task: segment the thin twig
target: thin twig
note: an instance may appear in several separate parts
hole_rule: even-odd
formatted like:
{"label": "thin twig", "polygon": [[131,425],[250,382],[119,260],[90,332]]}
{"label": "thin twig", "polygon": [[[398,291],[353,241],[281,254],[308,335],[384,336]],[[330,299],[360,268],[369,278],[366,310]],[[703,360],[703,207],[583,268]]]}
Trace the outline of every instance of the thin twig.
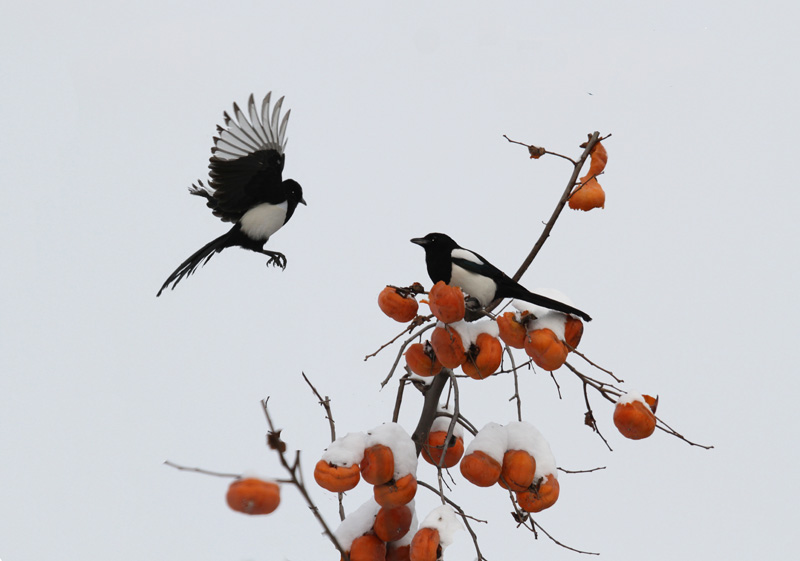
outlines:
{"label": "thin twig", "polygon": [[[485,557],[481,554],[477,536],[470,525],[469,520],[472,520],[479,523],[489,523],[485,520],[482,520],[466,514],[460,506],[449,498],[440,495],[446,503],[451,505],[459,514],[464,522],[467,530],[470,534],[474,544],[477,556],[476,561],[487,561]],[[428,489],[438,494],[436,488],[422,481],[418,481],[418,485]]]}
{"label": "thin twig", "polygon": [[436,324],[431,324],[426,326],[422,329],[416,332],[403,343],[398,351],[394,362],[387,376],[381,383],[381,388],[385,387],[393,375],[396,368],[399,363],[404,351],[409,344],[422,335],[426,331],[433,328]]}
{"label": "thin twig", "polygon": [[180,465],[167,460],[163,464],[181,471],[187,471],[218,477],[239,479],[243,476],[240,474],[236,474],[217,472],[204,469],[196,467],[189,467]]}
{"label": "thin twig", "polygon": [[[315,387],[310,381],[303,371],[301,373],[304,379],[318,399],[320,404],[324,409],[329,422],[331,438],[331,442],[335,442],[336,438],[335,424],[330,405],[330,399],[328,396],[322,397]],[[344,494],[340,492],[337,495],[340,520],[344,520],[346,516],[343,501]]]}
{"label": "thin twig", "polygon": [[266,418],[270,431],[268,435],[268,445],[278,453],[280,463],[289,474],[291,478],[291,481],[301,494],[315,517],[323,528],[324,532],[330,539],[345,561],[349,561],[349,557],[347,553],[341,545],[333,532],[329,527],[309,495],[302,480],[302,470],[300,470],[300,450],[296,452],[294,464],[290,465],[286,459],[285,455],[286,445],[280,438],[280,430],[276,430],[269,413],[268,408],[268,398],[261,400],[262,408]]}
{"label": "thin twig", "polygon": [[599,467],[583,470],[569,470],[559,467],[556,468],[563,473],[574,474],[590,473],[592,472],[606,469],[605,465]]}
{"label": "thin twig", "polygon": [[624,383],[624,380],[619,378],[611,371],[600,366],[591,360],[584,354],[578,351],[574,348],[570,347],[570,351],[578,356],[582,358],[588,363],[596,368],[609,375],[618,383]]}

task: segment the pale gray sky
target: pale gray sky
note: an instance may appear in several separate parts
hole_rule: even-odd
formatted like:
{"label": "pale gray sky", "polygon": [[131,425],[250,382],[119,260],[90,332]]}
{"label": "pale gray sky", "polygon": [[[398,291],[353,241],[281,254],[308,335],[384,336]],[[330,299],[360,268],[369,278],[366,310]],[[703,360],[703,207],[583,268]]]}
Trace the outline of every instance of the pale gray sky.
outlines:
{"label": "pale gray sky", "polygon": [[[163,460],[231,472],[253,469],[281,477],[277,459],[263,444],[265,426],[258,399],[271,395],[272,411],[290,447],[300,448],[308,477],[328,440],[328,424],[300,375],[302,370],[331,398],[340,434],[368,429],[390,418],[395,389],[377,390],[394,357],[390,350],[365,363],[362,358],[399,331],[378,311],[376,297],[383,285],[427,281],[422,252],[408,239],[442,230],[511,273],[526,255],[569,177],[570,165],[559,159],[530,160],[502,134],[574,156],[590,131],[609,133],[605,209],[586,214],[566,211],[522,284],[559,288],[594,317],[582,341],[582,351],[626,380],[628,388],[661,395],[660,416],[691,439],[717,446],[706,452],[659,433],[644,442],[625,441],[612,427],[610,405],[595,397],[594,409],[613,454],[583,424],[583,396],[577,378],[559,370],[562,401],[546,373],[523,375],[524,415],[548,437],[559,464],[569,470],[608,466],[603,472],[561,476],[561,499],[536,519],[566,545],[602,553],[602,559],[780,559],[794,545],[796,481],[795,369],[798,192],[793,180],[798,114],[798,5],[793,2],[622,2],[410,3],[389,7],[373,3],[143,2],[19,2],[5,7],[0,29],[0,149],[3,177],[0,357],[0,560],[193,559],[197,561],[337,558],[297,493],[287,487],[281,509],[268,517],[248,518],[226,509],[224,480],[173,471]],[[214,127],[232,103],[273,90],[292,109],[285,175],[302,183],[308,203],[267,245],[288,255],[287,271],[268,269],[259,255],[231,248],[158,300],[154,293],[185,257],[227,228],[185,189],[205,174]],[[477,525],[484,554],[492,560],[521,555],[557,560],[580,557],[514,527],[502,492],[473,488],[458,476],[453,498],[490,525]],[[506,377],[462,386],[462,410],[475,424],[513,419],[512,382]],[[315,487],[312,494],[329,522],[337,521],[334,498]],[[475,553],[466,533],[447,551],[449,559],[471,559]],[[420,400],[409,391],[402,422],[412,431]],[[370,491],[359,486],[346,503],[353,511]],[[419,495],[420,516],[436,505],[435,496]],[[423,465],[418,475],[431,481],[434,471]]]}

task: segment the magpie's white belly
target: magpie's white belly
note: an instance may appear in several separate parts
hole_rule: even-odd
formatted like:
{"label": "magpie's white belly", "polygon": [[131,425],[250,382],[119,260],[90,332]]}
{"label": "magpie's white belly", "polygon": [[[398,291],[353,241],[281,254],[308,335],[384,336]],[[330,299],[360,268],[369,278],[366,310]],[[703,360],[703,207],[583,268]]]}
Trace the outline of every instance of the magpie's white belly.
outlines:
{"label": "magpie's white belly", "polygon": [[265,241],[284,225],[286,217],[288,203],[284,202],[277,205],[267,203],[263,203],[252,208],[245,213],[240,220],[242,230],[246,235],[252,239]]}
{"label": "magpie's white belly", "polygon": [[470,272],[455,264],[452,265],[450,284],[458,286],[470,296],[475,298],[484,306],[491,302],[494,296],[496,289],[496,283],[487,277]]}

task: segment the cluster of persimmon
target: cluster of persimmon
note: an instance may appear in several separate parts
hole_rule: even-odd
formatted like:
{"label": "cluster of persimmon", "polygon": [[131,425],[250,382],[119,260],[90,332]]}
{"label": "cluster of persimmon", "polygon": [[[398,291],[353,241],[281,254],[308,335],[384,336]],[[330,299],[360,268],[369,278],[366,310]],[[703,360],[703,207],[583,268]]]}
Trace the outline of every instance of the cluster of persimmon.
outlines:
{"label": "cluster of persimmon", "polygon": [[416,450],[412,440],[398,423],[386,423],[366,433],[349,433],[331,444],[315,467],[314,476],[317,483],[326,490],[339,493],[354,489],[361,479],[372,485],[375,501],[383,507],[391,508],[407,504],[413,499],[417,491],[416,468]]}
{"label": "cluster of persimmon", "polygon": [[528,512],[539,512],[552,506],[558,499],[560,490],[554,456],[546,439],[533,425],[523,421],[516,421],[503,426],[496,423],[488,423],[472,440],[460,465],[460,471],[467,480],[479,487],[490,487],[497,484],[503,488],[515,492],[518,503],[522,509]]}
{"label": "cluster of persimmon", "polygon": [[371,499],[345,518],[334,533],[340,545],[346,551],[350,561],[436,561],[441,559],[443,550],[452,543],[454,532],[463,528],[450,507],[445,506],[436,508],[419,524],[415,513],[413,503],[390,509],[380,506]]}
{"label": "cluster of persimmon", "polygon": [[[524,350],[539,367],[551,371],[560,368],[566,360],[568,353],[578,346],[583,332],[582,320],[570,315],[516,303],[523,311],[502,313],[495,321],[487,320],[471,323],[465,322],[465,296],[459,287],[448,285],[440,281],[431,288],[426,302],[438,322],[428,341],[409,345],[405,353],[406,364],[414,374],[425,377],[435,376],[443,367],[452,369],[461,368],[466,375],[474,379],[484,379],[497,372],[502,362],[503,342],[508,346]],[[379,295],[379,305],[386,315],[398,321],[407,322],[415,318],[419,308],[414,291],[387,286]]]}
{"label": "cluster of persimmon", "polygon": [[613,421],[620,433],[627,438],[637,440],[649,437],[654,432],[656,425],[655,411],[659,400],[648,395],[641,395],[634,393],[628,393],[620,396],[614,409]]}
{"label": "cluster of persimmon", "polygon": [[226,496],[227,503],[232,510],[250,515],[256,515],[269,514],[276,510],[280,503],[280,488],[277,483],[253,477],[244,477],[233,481],[229,486]]}
{"label": "cluster of persimmon", "polygon": [[606,149],[601,142],[597,142],[590,153],[590,167],[588,173],[580,179],[580,182],[571,193],[568,203],[571,209],[587,211],[597,208],[604,208],[605,198],[605,193],[597,180],[597,176],[603,172],[608,158]]}

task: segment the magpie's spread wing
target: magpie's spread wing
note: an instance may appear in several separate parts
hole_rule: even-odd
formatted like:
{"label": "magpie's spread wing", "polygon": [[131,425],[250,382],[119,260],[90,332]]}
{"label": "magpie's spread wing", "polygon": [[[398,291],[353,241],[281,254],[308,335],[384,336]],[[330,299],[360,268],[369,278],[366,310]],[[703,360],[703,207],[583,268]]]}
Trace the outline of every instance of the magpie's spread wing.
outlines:
{"label": "magpie's spread wing", "polygon": [[285,136],[290,110],[281,119],[280,113],[284,97],[280,98],[270,113],[271,91],[262,101],[260,114],[251,94],[247,107],[249,118],[234,102],[232,119],[228,112],[224,113],[224,126],[218,126],[209,166],[210,181],[207,186],[200,181],[198,186],[192,185],[189,193],[207,198],[207,206],[224,221],[235,222],[248,210],[257,204],[266,202],[276,204],[287,200],[282,182],[282,174],[285,158],[284,152],[287,140]]}

